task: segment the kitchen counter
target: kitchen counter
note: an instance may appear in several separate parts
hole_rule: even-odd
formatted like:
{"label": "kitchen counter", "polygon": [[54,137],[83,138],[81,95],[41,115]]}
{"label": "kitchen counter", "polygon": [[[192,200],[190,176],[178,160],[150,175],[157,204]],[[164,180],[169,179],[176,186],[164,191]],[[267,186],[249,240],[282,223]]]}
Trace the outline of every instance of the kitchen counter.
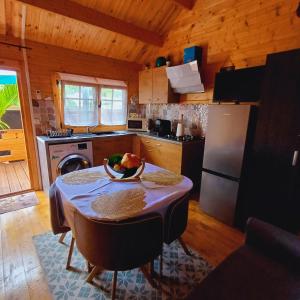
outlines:
{"label": "kitchen counter", "polygon": [[[71,137],[55,138],[50,138],[47,136],[38,136],[37,141],[39,152],[43,185],[44,191],[48,190],[51,184],[56,177],[53,173],[59,160],[80,150],[83,151],[88,148],[83,147],[79,149],[76,144],[80,144],[89,142],[88,147],[93,150],[88,159],[92,162],[93,166],[98,166],[102,165],[105,158],[109,157],[115,153],[134,153],[140,157],[144,157],[146,161],[167,169],[178,174],[182,174],[188,177],[193,181],[195,188],[198,188],[201,181],[201,173],[203,154],[204,139],[196,139],[184,142],[160,137],[147,132],[116,131],[99,135],[91,133],[85,133],[75,134]],[[50,147],[54,151],[58,151],[59,155],[58,160],[56,155],[50,155],[49,151]],[[67,144],[73,144],[68,146]]]}
{"label": "kitchen counter", "polygon": [[74,134],[70,137],[52,138],[47,137],[49,136],[37,136],[37,139],[41,142],[48,145],[53,144],[71,143],[78,142],[82,142],[89,141],[93,139],[110,138],[127,135],[135,135],[137,134],[131,132],[125,131],[115,131],[115,133],[111,134],[95,135],[97,134],[89,133],[78,133]]}
{"label": "kitchen counter", "polygon": [[[108,134],[98,135],[91,133],[84,133],[72,134],[74,135],[70,137],[56,138],[50,138],[47,136],[37,136],[37,139],[41,142],[48,145],[53,144],[71,143],[78,142],[82,142],[89,141],[93,139],[110,138],[114,138],[119,136],[130,135],[144,136],[147,137],[154,139],[172,143],[177,144],[183,144],[192,143],[199,140],[199,139],[194,140],[190,141],[179,141],[157,136],[152,134],[148,132],[143,132],[121,131],[114,131],[114,133],[112,134]],[[204,138],[199,138],[202,139]]]}

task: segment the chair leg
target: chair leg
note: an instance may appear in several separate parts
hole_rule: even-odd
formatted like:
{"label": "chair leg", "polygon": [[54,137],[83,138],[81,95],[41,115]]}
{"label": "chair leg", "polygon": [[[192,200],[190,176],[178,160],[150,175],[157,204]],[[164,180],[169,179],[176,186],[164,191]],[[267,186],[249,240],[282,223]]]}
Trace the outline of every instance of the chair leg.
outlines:
{"label": "chair leg", "polygon": [[72,256],[74,247],[75,239],[76,238],[72,237],[70,245],[68,257],[66,267],[67,270],[70,269]]}
{"label": "chair leg", "polygon": [[99,270],[99,267],[95,266],[94,266],[92,270],[88,276],[86,280],[86,282],[91,283],[92,283],[93,279],[97,274]]}
{"label": "chair leg", "polygon": [[91,263],[90,265],[89,261],[86,261],[86,263],[88,272],[89,274],[92,270],[93,269]]}
{"label": "chair leg", "polygon": [[118,271],[114,271],[113,280],[112,296],[112,298],[110,299],[114,300],[115,298],[116,291],[117,279]]}
{"label": "chair leg", "polygon": [[152,287],[156,288],[157,286],[153,279],[152,278],[147,271],[145,267],[146,266],[141,266],[140,268],[146,278]]}
{"label": "chair leg", "polygon": [[154,265],[154,261],[153,259],[150,263],[150,273],[151,277],[155,277]]}
{"label": "chair leg", "polygon": [[179,237],[178,240],[180,243],[182,247],[187,255],[192,256],[191,252],[189,251],[186,245],[182,239],[183,238]]}
{"label": "chair leg", "polygon": [[162,279],[163,275],[163,254],[161,254],[160,257],[160,276]]}
{"label": "chair leg", "polygon": [[66,231],[65,233],[62,233],[59,239],[59,243],[63,243],[64,239],[66,235]]}

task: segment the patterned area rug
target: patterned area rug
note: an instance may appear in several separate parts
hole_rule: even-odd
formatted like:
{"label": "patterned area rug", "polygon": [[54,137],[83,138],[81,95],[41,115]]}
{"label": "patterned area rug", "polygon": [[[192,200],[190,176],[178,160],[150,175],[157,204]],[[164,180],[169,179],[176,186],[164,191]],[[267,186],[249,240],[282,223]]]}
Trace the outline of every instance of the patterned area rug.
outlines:
{"label": "patterned area rug", "polygon": [[31,193],[27,193],[23,194],[0,199],[0,214],[6,213],[9,212],[14,211],[28,207],[34,206],[38,204],[39,202],[34,192],[29,192]]}
{"label": "patterned area rug", "polygon": [[[116,295],[116,299],[136,299],[140,300],[159,299],[183,299],[191,292],[194,286],[205,278],[212,268],[200,255],[191,249],[192,256],[187,256],[181,247],[178,242],[174,242],[168,246],[164,245],[164,262],[163,269],[164,277],[161,283],[161,289],[152,288],[139,269],[135,269],[123,272],[118,272],[118,279]],[[58,237],[50,233],[36,236],[33,239],[52,294],[53,298],[57,300],[62,299],[66,300],[75,299],[89,299],[102,300],[111,298],[112,280],[113,273],[109,271],[105,271],[94,280],[95,284],[92,285],[85,282],[87,275],[86,264],[84,259],[75,247],[71,264],[74,270],[67,271],[65,267],[67,259],[68,250],[68,246],[58,243]],[[155,271],[158,272],[159,267],[159,263],[156,259],[155,264]],[[68,245],[71,238],[69,234],[65,240]]]}

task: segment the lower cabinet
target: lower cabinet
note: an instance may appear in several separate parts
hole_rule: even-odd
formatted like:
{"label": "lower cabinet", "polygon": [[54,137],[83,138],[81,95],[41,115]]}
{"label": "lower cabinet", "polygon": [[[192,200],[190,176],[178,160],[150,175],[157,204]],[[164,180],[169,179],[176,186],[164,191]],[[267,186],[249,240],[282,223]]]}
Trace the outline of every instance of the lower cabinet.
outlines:
{"label": "lower cabinet", "polygon": [[203,157],[204,140],[200,140],[183,143],[174,143],[166,141],[161,141],[160,139],[138,136],[134,138],[134,146],[133,148],[136,154],[143,158],[148,162],[166,169],[178,174],[184,175],[190,178],[193,182],[196,188],[200,188]]}
{"label": "lower cabinet", "polygon": [[103,164],[104,157],[105,158],[107,158],[112,155],[118,153],[125,154],[123,153],[129,152],[129,153],[133,152],[133,140],[134,136],[127,135],[129,136],[117,136],[102,138],[104,137],[98,138],[94,138],[92,142],[93,144],[93,162],[94,166],[104,165]]}
{"label": "lower cabinet", "polygon": [[174,144],[169,142],[163,142],[159,140],[155,139],[140,137],[140,157],[144,158],[148,162],[159,166],[167,169],[178,174],[181,174],[181,167],[182,149],[182,145],[178,144]]}

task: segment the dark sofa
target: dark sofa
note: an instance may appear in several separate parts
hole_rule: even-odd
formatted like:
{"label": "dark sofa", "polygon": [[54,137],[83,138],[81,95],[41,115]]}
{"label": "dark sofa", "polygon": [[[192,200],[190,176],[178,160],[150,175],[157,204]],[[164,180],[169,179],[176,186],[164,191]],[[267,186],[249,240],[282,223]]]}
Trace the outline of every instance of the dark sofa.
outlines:
{"label": "dark sofa", "polygon": [[300,299],[300,238],[276,227],[253,218],[250,218],[247,223],[245,244],[233,253],[227,258],[199,284],[188,298],[190,300],[198,299],[201,300],[296,300]]}

